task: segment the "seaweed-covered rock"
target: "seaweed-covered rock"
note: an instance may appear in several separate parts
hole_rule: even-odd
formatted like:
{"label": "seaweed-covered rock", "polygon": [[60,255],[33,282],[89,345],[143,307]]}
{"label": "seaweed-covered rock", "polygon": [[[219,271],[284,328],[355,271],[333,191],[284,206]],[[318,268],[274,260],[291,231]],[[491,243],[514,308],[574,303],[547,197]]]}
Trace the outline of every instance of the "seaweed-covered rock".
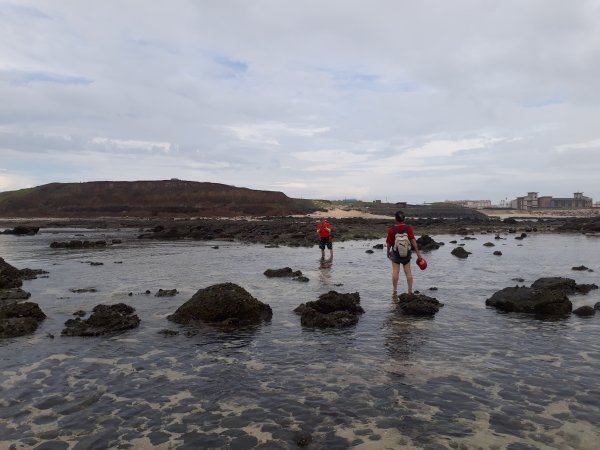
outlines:
{"label": "seaweed-covered rock", "polygon": [[0,305],[0,338],[15,337],[32,333],[37,329],[40,322],[44,320],[46,316],[41,310],[37,304],[30,302],[24,302],[22,303],[13,303]]}
{"label": "seaweed-covered rock", "polygon": [[360,296],[358,292],[345,294],[331,291],[320,296],[318,300],[299,305],[294,311],[301,315],[301,324],[304,326],[324,328],[337,328],[346,327],[357,323],[360,315],[364,313],[364,309],[360,305]]}
{"label": "seaweed-covered rock", "polygon": [[420,294],[412,294],[404,293],[398,296],[399,308],[405,314],[417,316],[432,316],[436,314],[443,305],[435,298]]}
{"label": "seaweed-covered rock", "polygon": [[496,292],[489,298],[485,302],[486,305],[506,312],[518,312],[557,316],[569,314],[572,309],[572,304],[563,291],[542,288],[538,289],[531,287],[520,287],[508,287]]}
{"label": "seaweed-covered rock", "polygon": [[467,258],[469,254],[471,254],[472,253],[467,251],[462,247],[455,247],[451,252],[451,254],[459,258]]}
{"label": "seaweed-covered rock", "polygon": [[487,242],[483,244],[483,246],[490,247],[496,246],[495,245],[495,244],[491,242]]}
{"label": "seaweed-covered rock", "polygon": [[264,273],[264,275],[271,278],[272,277],[297,277],[302,276],[302,272],[298,270],[299,271],[294,271],[289,267],[284,267],[286,268],[272,269],[267,269]]}
{"label": "seaweed-covered rock", "polygon": [[585,316],[591,316],[595,315],[596,311],[593,306],[589,306],[585,305],[587,306],[582,306],[574,310],[573,309],[573,314],[584,317]]}
{"label": "seaweed-covered rock", "polygon": [[193,297],[178,308],[168,319],[181,324],[191,324],[201,322],[206,322],[229,326],[243,326],[268,321],[272,318],[272,311],[270,306],[258,300],[243,288],[233,283],[222,283],[198,290]]}
{"label": "seaweed-covered rock", "polygon": [[592,290],[598,289],[598,286],[594,284],[577,284],[574,279],[559,277],[543,277],[535,281],[531,286],[533,289],[545,289],[562,292],[566,294],[581,293],[587,293]]}
{"label": "seaweed-covered rock", "polygon": [[97,336],[124,331],[130,329],[136,328],[139,324],[140,320],[138,316],[134,314],[135,308],[122,303],[112,305],[98,305],[94,307],[91,314],[88,319],[83,320],[79,317],[67,320],[61,334],[65,336]]}

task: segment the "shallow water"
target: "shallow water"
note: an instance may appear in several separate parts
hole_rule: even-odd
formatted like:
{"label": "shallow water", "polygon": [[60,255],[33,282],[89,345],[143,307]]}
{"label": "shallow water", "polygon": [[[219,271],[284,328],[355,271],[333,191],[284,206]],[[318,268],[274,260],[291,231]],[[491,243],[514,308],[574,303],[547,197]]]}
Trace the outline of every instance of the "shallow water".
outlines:
{"label": "shallow water", "polygon": [[[420,272],[413,264],[415,288],[446,303],[434,319],[410,318],[397,313],[391,298],[390,265],[383,250],[364,252],[380,241],[336,243],[333,264],[321,268],[318,248],[277,248],[222,242],[141,242],[132,231],[48,230],[34,237],[0,236],[0,255],[14,266],[47,269],[50,276],[23,283],[48,317],[33,336],[0,340],[0,448],[77,449],[133,448],[296,448],[300,438],[310,436],[312,449],[359,448],[480,448],[515,449],[598,448],[600,413],[600,316],[543,321],[523,315],[499,313],[484,306],[485,299],[497,290],[517,284],[510,279],[521,276],[528,285],[541,276],[568,276],[580,283],[600,283],[600,238],[560,235],[532,235],[519,242],[510,234],[505,241],[494,241],[492,235],[478,235],[475,241],[462,241],[456,236],[434,236],[447,245],[427,255],[429,269]],[[158,335],[161,329],[187,330],[165,319],[198,289],[227,280],[239,284],[274,309],[271,323],[233,333],[203,328],[194,337]],[[303,329],[292,309],[330,290],[360,293],[365,313],[355,327],[342,330]],[[88,338],[59,337],[64,323],[79,308],[89,312],[95,304],[121,302],[134,306],[142,321],[139,328],[116,336]],[[124,243],[99,250],[49,249],[52,240],[74,238],[77,233],[89,238],[122,238]],[[263,270],[286,266],[303,271],[310,283],[264,278]],[[474,254],[464,261],[449,254],[455,238]],[[600,301],[600,290],[571,298],[575,307]],[[177,288],[180,295],[162,299],[142,292]],[[99,292],[75,294],[68,289],[95,287]],[[582,263],[596,272],[575,272],[570,269]],[[88,261],[104,262],[103,266],[89,266]],[[495,242],[496,247],[483,247],[485,241]],[[504,256],[491,255],[498,248]]]}

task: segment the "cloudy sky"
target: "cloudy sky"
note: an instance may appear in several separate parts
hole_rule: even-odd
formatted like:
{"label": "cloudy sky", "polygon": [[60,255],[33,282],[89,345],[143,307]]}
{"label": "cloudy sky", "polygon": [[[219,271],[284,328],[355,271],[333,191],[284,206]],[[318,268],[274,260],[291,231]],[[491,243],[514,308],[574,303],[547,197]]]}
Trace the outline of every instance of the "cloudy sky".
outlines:
{"label": "cloudy sky", "polygon": [[284,1],[278,0],[228,1],[0,1],[0,192],[48,183],[105,180],[180,179],[215,182],[283,192],[292,197],[423,202],[450,199],[491,199],[494,203],[532,191],[564,198],[579,190],[600,201],[600,0],[510,0]]}

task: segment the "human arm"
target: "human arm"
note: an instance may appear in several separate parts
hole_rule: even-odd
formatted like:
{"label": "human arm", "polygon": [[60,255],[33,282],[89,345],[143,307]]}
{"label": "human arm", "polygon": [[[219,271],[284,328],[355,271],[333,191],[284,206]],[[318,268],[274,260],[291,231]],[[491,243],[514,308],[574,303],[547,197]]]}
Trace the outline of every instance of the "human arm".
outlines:
{"label": "human arm", "polygon": [[421,253],[420,253],[416,239],[415,240],[414,237],[410,240],[413,249],[414,249],[417,255],[417,258],[421,258]]}

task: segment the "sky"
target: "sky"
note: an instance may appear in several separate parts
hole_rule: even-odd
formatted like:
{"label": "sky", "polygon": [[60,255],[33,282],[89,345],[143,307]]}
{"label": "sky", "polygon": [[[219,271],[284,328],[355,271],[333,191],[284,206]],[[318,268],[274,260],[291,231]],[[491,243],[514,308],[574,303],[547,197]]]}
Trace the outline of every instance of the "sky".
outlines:
{"label": "sky", "polygon": [[280,192],[298,198],[382,200],[415,203],[461,199],[502,201],[533,192],[556,197],[570,197],[577,191],[600,201],[600,0],[394,0],[110,1],[0,1],[0,192],[55,182],[180,179],[213,182]]}

